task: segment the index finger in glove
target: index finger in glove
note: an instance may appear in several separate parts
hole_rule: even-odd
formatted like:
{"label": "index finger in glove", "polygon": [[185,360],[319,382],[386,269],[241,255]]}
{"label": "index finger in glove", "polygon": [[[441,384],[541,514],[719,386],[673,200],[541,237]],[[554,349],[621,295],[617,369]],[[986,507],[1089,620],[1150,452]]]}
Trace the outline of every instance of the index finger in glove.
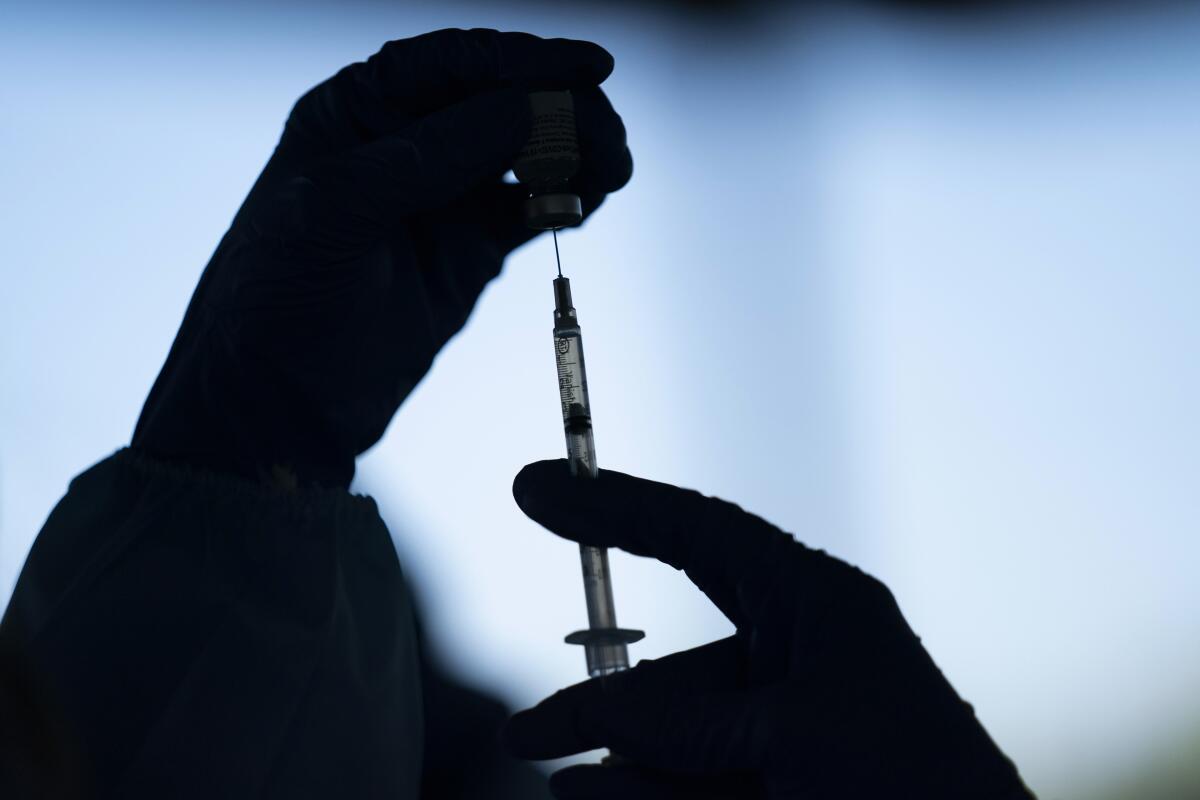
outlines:
{"label": "index finger in glove", "polygon": [[417,117],[482,93],[510,86],[545,88],[570,88],[599,85],[612,71],[614,58],[603,48],[586,40],[544,39],[530,34],[482,29],[445,29],[402,40],[391,41],[364,62],[349,65],[304,95],[293,109],[282,144],[286,150],[302,141],[314,146],[338,149],[399,130]]}
{"label": "index finger in glove", "polygon": [[593,42],[560,38],[546,39],[527,33],[498,31],[489,29],[446,29],[403,40],[391,41],[367,61],[360,78],[374,83],[381,95],[418,112],[427,112],[480,92],[511,85],[538,84],[560,88],[600,84],[612,72],[614,62],[610,53]]}
{"label": "index finger in glove", "polygon": [[286,184],[283,190],[292,195],[289,202],[269,205],[278,207],[279,233],[286,239],[301,239],[323,251],[342,251],[373,242],[414,213],[440,209],[508,168],[528,137],[530,111],[526,94],[518,89],[503,89],[474,97],[420,119],[397,135],[381,138],[319,161],[304,170],[303,177]]}
{"label": "index finger in glove", "polygon": [[731,503],[685,489],[602,469],[598,478],[589,480],[572,477],[564,459],[531,463],[519,472],[513,484],[514,497],[525,514],[560,536],[591,546],[614,546],[634,554],[653,557],[683,571],[740,629],[785,572],[793,581],[801,576],[784,567],[805,562],[816,555],[769,523]]}

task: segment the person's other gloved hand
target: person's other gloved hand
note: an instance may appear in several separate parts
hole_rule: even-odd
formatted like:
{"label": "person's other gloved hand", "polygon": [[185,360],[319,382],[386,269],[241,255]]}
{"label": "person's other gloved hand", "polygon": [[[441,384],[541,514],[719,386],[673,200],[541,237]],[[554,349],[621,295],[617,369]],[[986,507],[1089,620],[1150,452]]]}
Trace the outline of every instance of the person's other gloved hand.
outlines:
{"label": "person's other gloved hand", "polygon": [[206,269],[134,434],[133,446],[160,457],[260,478],[282,468],[307,483],[348,486],[356,457],[381,437],[395,411],[424,374],[445,342],[462,327],[485,284],[499,273],[504,257],[532,235],[521,223],[522,188],[500,181],[529,137],[529,88],[568,88],[574,91],[582,164],[574,183],[586,215],[629,179],[633,168],[622,123],[598,86],[613,69],[612,56],[592,43],[486,30],[445,30],[387,44],[366,62],[350,65],[297,101],[277,147]]}
{"label": "person's other gloved hand", "polygon": [[559,535],[588,545],[609,546],[658,559],[684,571],[738,628],[735,636],[565,689],[511,719],[503,736],[513,754],[532,759],[556,758],[607,746],[628,763],[569,767],[552,775],[551,789],[558,798],[683,798],[764,796],[774,798],[1024,798],[1029,796],[1014,768],[940,672],[904,620],[889,590],[879,581],[821,551],[809,549],[770,524],[732,504],[690,491],[605,470],[593,481],[571,478],[565,461],[542,461],[523,468],[514,481],[513,494],[524,513]]}

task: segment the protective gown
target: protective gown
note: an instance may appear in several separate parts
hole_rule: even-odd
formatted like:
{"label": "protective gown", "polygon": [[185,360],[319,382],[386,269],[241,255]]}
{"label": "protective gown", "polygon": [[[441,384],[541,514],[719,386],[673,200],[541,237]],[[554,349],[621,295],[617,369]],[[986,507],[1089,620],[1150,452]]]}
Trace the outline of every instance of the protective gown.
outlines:
{"label": "protective gown", "polygon": [[49,517],[30,554],[4,618],[4,633],[22,643],[47,702],[62,719],[82,762],[84,783],[103,795],[130,797],[417,797],[422,759],[421,683],[411,599],[391,541],[373,500],[336,489],[275,490],[243,479],[159,462],[123,449],[79,475]]}

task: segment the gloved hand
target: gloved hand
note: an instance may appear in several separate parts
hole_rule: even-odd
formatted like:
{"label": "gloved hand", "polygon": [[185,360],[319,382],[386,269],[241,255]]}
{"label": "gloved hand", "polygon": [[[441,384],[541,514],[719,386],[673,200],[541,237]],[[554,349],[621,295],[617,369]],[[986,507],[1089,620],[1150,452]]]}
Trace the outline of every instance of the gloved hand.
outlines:
{"label": "gloved hand", "polygon": [[511,719],[503,736],[514,755],[545,760],[607,746],[632,763],[569,767],[552,775],[551,789],[558,798],[708,798],[712,797],[831,798],[1028,798],[1018,774],[940,672],[904,620],[889,590],[879,581],[821,551],[809,549],[770,524],[732,504],[671,486],[604,470],[595,481],[572,479],[565,461],[543,461],[524,467],[513,484],[514,496],[524,513],[559,535],[588,545],[609,546],[658,559],[684,571],[738,628],[735,636],[565,689]]}
{"label": "gloved hand", "polygon": [[598,86],[614,67],[610,54],[592,43],[486,30],[446,30],[389,43],[364,63],[352,64],[304,95],[292,110],[279,144],[203,274],[165,365],[144,407],[132,445],[156,456],[261,478],[280,468],[306,483],[348,486],[356,457],[380,438],[395,411],[428,369],[440,348],[462,327],[483,287],[499,273],[504,257],[531,236],[519,217],[524,189],[500,181],[527,140],[530,124],[528,89],[569,88],[574,92],[582,165],[574,184],[587,215],[630,178],[632,166],[621,121]]}

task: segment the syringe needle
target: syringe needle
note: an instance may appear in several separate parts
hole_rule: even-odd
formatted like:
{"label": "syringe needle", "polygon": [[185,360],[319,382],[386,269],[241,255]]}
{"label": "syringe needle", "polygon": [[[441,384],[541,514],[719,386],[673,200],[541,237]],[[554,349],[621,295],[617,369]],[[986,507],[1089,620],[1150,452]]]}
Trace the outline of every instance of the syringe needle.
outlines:
{"label": "syringe needle", "polygon": [[554,243],[558,276],[560,278],[562,278],[561,263],[557,241],[557,232],[558,228],[553,228],[552,231]]}

